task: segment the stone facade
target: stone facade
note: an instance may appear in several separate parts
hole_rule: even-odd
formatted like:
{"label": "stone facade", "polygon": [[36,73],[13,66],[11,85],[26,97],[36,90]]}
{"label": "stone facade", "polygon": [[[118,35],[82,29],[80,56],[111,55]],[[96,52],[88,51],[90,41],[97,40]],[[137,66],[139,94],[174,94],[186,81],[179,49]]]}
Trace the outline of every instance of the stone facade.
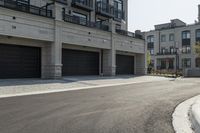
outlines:
{"label": "stone facade", "polygon": [[194,24],[188,25],[181,21],[182,20],[175,19],[170,22],[170,23],[158,25],[155,26],[155,30],[152,30],[145,33],[146,45],[148,50],[151,54],[152,64],[155,70],[166,70],[166,69],[171,70],[182,69],[180,70],[190,69],[194,69],[198,68],[198,58],[195,52],[194,47],[196,44],[196,42],[200,40],[200,23],[198,22]]}
{"label": "stone facade", "polygon": [[[120,26],[122,31],[126,31],[127,29],[127,0],[123,0],[123,4],[124,18],[118,21],[113,18],[111,18],[99,15],[96,14],[95,5],[95,0],[93,0],[93,7],[94,7],[92,11],[86,11],[82,8],[72,6],[72,1],[70,0],[67,1],[63,0],[56,0],[56,2],[49,0],[30,0],[30,4],[35,6],[42,7],[52,11],[51,17],[41,15],[37,15],[24,11],[18,11],[11,9],[7,7],[0,7],[0,43],[11,45],[10,44],[29,46],[36,46],[42,48],[41,78],[62,78],[62,48],[69,47],[73,49],[82,49],[90,51],[103,51],[103,67],[103,71],[102,75],[116,75],[116,53],[120,52],[123,54],[130,54],[135,56],[136,60],[135,64],[136,66],[136,74],[146,74],[145,65],[146,64],[145,57],[145,49],[144,40],[136,37],[137,36],[130,36],[127,32],[123,32],[123,35],[116,32],[116,26]],[[98,19],[106,20],[110,30],[107,31],[92,27],[65,21],[64,22],[63,15],[64,14],[71,16],[73,12],[78,12],[87,16],[87,21],[95,21]],[[111,0],[108,2],[112,5],[115,3]],[[4,5],[3,1],[2,3],[0,0],[0,5]]]}

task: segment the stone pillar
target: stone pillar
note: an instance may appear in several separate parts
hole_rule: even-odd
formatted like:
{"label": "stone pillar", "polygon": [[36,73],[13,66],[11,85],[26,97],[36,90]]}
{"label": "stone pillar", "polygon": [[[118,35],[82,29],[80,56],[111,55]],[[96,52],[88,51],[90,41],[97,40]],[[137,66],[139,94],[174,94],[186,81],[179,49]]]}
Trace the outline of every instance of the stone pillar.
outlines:
{"label": "stone pillar", "polygon": [[55,21],[54,22],[54,42],[50,43],[46,46],[42,48],[42,57],[44,61],[42,67],[42,78],[49,79],[58,79],[62,77],[62,5],[58,3],[55,3],[54,8]]}
{"label": "stone pillar", "polygon": [[145,75],[146,74],[146,70],[145,65],[146,64],[145,61],[145,54],[136,54],[135,59],[135,68],[136,66],[135,70],[135,74],[138,75]]}
{"label": "stone pillar", "polygon": [[116,52],[113,50],[103,50],[103,75],[106,76],[115,76],[116,72],[116,64],[115,66],[116,62],[115,59],[116,61]]}
{"label": "stone pillar", "polygon": [[111,49],[105,50],[103,50],[103,75],[108,76],[115,76],[116,74],[116,54],[115,45],[114,34],[112,33],[115,33],[115,27],[112,20],[110,20],[111,28]]}

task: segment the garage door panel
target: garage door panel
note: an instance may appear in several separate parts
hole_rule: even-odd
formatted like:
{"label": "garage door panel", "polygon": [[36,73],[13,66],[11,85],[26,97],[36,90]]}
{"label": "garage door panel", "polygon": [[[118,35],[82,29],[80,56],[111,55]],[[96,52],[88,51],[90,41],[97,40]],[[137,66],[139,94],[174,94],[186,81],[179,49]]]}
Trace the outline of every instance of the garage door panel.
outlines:
{"label": "garage door panel", "polygon": [[62,55],[63,54],[62,58],[63,66],[63,76],[76,75],[98,75],[99,73],[99,53],[95,52],[81,51],[77,50],[63,49]]}
{"label": "garage door panel", "polygon": [[117,55],[116,58],[116,64],[117,68],[116,70],[116,74],[134,74],[134,56],[121,55]]}
{"label": "garage door panel", "polygon": [[0,44],[0,78],[37,78],[41,77],[41,49],[36,47],[28,47],[24,46],[10,45]]}

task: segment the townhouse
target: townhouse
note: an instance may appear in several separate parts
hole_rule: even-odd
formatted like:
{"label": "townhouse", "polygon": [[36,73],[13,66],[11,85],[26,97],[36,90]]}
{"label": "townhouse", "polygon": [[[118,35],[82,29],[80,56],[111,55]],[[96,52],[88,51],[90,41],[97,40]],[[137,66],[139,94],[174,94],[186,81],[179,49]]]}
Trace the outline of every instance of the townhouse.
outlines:
{"label": "townhouse", "polygon": [[[194,23],[195,24],[188,25],[182,21],[178,19],[171,20],[171,21],[172,22],[163,24],[155,25],[155,30],[152,30],[145,33],[145,36],[147,49],[151,55],[151,65],[154,69],[155,70],[172,70],[174,71],[179,69],[181,70],[192,69],[196,69],[200,67],[200,59],[195,52],[194,46],[196,45],[196,42],[200,41],[200,16],[199,18],[198,16],[199,20]],[[200,12],[200,5],[199,7],[199,14]]]}
{"label": "townhouse", "polygon": [[142,75],[146,73],[145,67],[146,63],[145,58],[145,45],[140,32],[134,33],[127,31],[128,27],[127,21],[128,19],[128,4],[127,0],[0,0],[0,78],[50,78],[55,79],[63,76],[82,75],[95,75],[112,76],[120,74],[129,74]]}

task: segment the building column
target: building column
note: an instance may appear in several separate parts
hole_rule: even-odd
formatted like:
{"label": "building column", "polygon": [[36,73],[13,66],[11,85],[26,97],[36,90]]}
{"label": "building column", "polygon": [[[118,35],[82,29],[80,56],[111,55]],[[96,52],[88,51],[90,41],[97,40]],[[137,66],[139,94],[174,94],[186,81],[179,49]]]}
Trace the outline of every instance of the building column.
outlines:
{"label": "building column", "polygon": [[103,50],[103,75],[106,76],[115,76],[116,74],[116,54],[115,50]]}
{"label": "building column", "polygon": [[111,49],[103,50],[103,75],[108,76],[115,76],[116,74],[116,52],[115,45],[114,34],[112,33],[115,33],[115,25],[113,21],[114,20],[110,20],[111,34]]}
{"label": "building column", "polygon": [[54,23],[54,42],[49,43],[48,45],[42,48],[42,56],[43,60],[42,69],[42,78],[49,79],[58,79],[62,77],[62,5],[58,3],[55,3],[54,6],[54,14],[55,18]]}
{"label": "building column", "polygon": [[135,74],[138,75],[145,75],[146,73],[146,66],[145,68],[146,65],[145,60],[146,62],[145,58],[145,54],[136,54],[135,59],[135,68],[136,66],[135,70]]}

